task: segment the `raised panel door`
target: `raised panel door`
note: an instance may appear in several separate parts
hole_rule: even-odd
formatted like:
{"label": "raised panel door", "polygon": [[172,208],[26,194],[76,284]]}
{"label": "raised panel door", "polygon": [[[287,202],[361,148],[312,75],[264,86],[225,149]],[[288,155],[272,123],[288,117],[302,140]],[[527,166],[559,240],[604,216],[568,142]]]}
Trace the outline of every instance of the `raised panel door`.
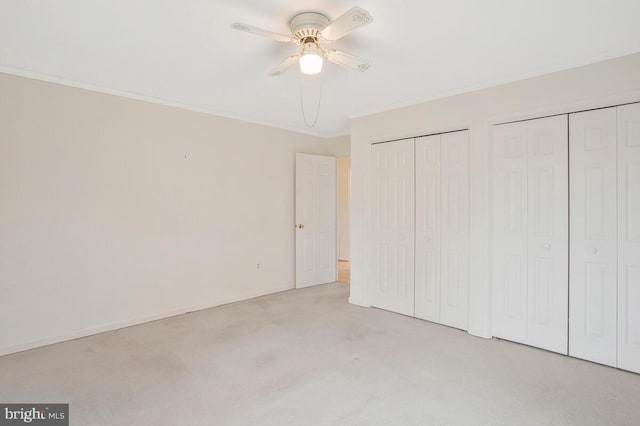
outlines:
{"label": "raised panel door", "polygon": [[371,151],[372,203],[371,219],[372,257],[371,277],[372,295],[372,305],[385,309],[407,315],[414,316],[414,241],[415,229],[414,225],[415,213],[414,200],[415,196],[414,175],[414,139],[405,140],[372,145]]}
{"label": "raised panel door", "polygon": [[441,261],[440,322],[446,325],[467,330],[468,326],[469,246],[469,224],[470,220],[469,201],[469,151],[468,130],[443,134],[441,138]]}
{"label": "raised panel door", "polygon": [[618,367],[640,373],[640,103],[617,107],[618,121]]}
{"label": "raised panel door", "polygon": [[296,287],[300,288],[335,281],[337,277],[336,233],[336,161],[334,157],[296,153],[296,261]]}
{"label": "raised panel door", "polygon": [[616,367],[617,349],[617,141],[616,107],[578,113],[570,115],[570,252],[569,355]]}
{"label": "raised panel door", "polygon": [[568,116],[562,115],[527,121],[528,157],[528,176],[527,195],[528,199],[527,282],[528,319],[527,324],[527,344],[561,353],[567,354],[568,323]]}
{"label": "raised panel door", "polygon": [[502,338],[526,344],[527,334],[527,229],[528,220],[527,205],[527,188],[528,184],[527,161],[527,122],[519,122],[493,126],[492,157],[493,176],[492,189],[493,220],[492,259],[492,289],[493,335]]}
{"label": "raised panel door", "polygon": [[417,138],[415,144],[416,220],[415,239],[415,317],[440,323],[440,308],[441,274],[440,270],[441,258],[441,200],[441,169],[440,165],[441,157],[441,134]]}

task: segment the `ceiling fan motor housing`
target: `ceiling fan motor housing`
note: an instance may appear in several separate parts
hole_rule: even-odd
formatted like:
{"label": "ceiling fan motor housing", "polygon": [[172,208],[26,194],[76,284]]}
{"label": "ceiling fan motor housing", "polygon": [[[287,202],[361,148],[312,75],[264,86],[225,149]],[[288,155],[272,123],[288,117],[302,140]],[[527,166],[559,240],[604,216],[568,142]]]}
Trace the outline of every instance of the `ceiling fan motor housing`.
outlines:
{"label": "ceiling fan motor housing", "polygon": [[325,15],[315,12],[303,12],[294,16],[290,21],[290,28],[294,38],[302,44],[310,42],[318,43],[320,32],[329,25],[330,21]]}

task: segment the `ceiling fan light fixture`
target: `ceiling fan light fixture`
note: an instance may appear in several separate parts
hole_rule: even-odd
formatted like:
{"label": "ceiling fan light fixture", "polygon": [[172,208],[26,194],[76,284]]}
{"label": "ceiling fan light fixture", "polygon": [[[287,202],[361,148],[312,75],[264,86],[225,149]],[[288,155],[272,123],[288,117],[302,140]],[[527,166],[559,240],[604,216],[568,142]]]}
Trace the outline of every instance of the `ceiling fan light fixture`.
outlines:
{"label": "ceiling fan light fixture", "polygon": [[304,44],[303,48],[299,62],[300,69],[303,74],[312,75],[320,73],[322,69],[323,63],[323,53],[315,42],[309,42]]}
{"label": "ceiling fan light fixture", "polygon": [[[366,11],[358,7],[354,7],[333,21],[323,14],[312,11],[303,11],[293,16],[288,24],[292,35],[279,34],[243,23],[235,23],[231,25],[233,29],[272,39],[284,43],[296,45],[302,47],[301,51],[285,59],[268,74],[277,77],[298,62],[302,74],[309,75],[319,74],[322,70],[324,59],[341,66],[363,72],[370,68],[370,63],[362,58],[334,49],[323,50],[319,44],[331,43],[372,21],[371,15]],[[322,78],[300,78],[300,101],[304,122],[308,127],[312,127],[317,123],[322,95]],[[302,81],[315,83],[320,82],[318,100],[315,118],[310,124],[307,120],[303,98]]]}

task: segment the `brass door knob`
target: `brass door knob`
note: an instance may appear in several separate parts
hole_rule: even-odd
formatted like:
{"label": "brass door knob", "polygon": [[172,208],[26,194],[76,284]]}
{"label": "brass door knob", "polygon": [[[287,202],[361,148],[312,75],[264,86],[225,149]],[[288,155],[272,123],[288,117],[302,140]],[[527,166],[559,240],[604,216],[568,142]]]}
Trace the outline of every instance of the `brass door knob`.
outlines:
{"label": "brass door knob", "polygon": [[304,225],[303,224],[299,224],[296,226],[300,229],[303,229],[304,227]]}

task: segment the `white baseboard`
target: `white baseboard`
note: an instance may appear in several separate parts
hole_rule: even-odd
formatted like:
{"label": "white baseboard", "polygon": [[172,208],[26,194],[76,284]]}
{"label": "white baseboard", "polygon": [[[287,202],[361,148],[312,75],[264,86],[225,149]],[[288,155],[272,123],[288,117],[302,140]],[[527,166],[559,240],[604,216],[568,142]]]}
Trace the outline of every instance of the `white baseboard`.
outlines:
{"label": "white baseboard", "polygon": [[366,304],[356,298],[355,299],[352,295],[348,298],[348,302],[351,304],[363,307],[371,307],[371,305],[370,304]]}
{"label": "white baseboard", "polygon": [[488,339],[492,338],[492,333],[482,327],[479,327],[475,326],[474,328],[474,324],[470,324],[470,326],[468,330],[467,329],[467,333],[473,336]]}
{"label": "white baseboard", "polygon": [[485,339],[491,339],[492,337],[491,333],[481,332],[480,332],[476,330],[468,330],[467,333],[472,336]]}
{"label": "white baseboard", "polygon": [[209,303],[180,308],[151,315],[129,319],[92,327],[35,340],[10,346],[0,347],[0,356],[6,355],[76,339],[127,327],[167,318],[187,313],[211,308],[227,304],[294,289],[293,285],[288,286],[281,286],[259,291],[245,293],[232,297],[209,302]]}

